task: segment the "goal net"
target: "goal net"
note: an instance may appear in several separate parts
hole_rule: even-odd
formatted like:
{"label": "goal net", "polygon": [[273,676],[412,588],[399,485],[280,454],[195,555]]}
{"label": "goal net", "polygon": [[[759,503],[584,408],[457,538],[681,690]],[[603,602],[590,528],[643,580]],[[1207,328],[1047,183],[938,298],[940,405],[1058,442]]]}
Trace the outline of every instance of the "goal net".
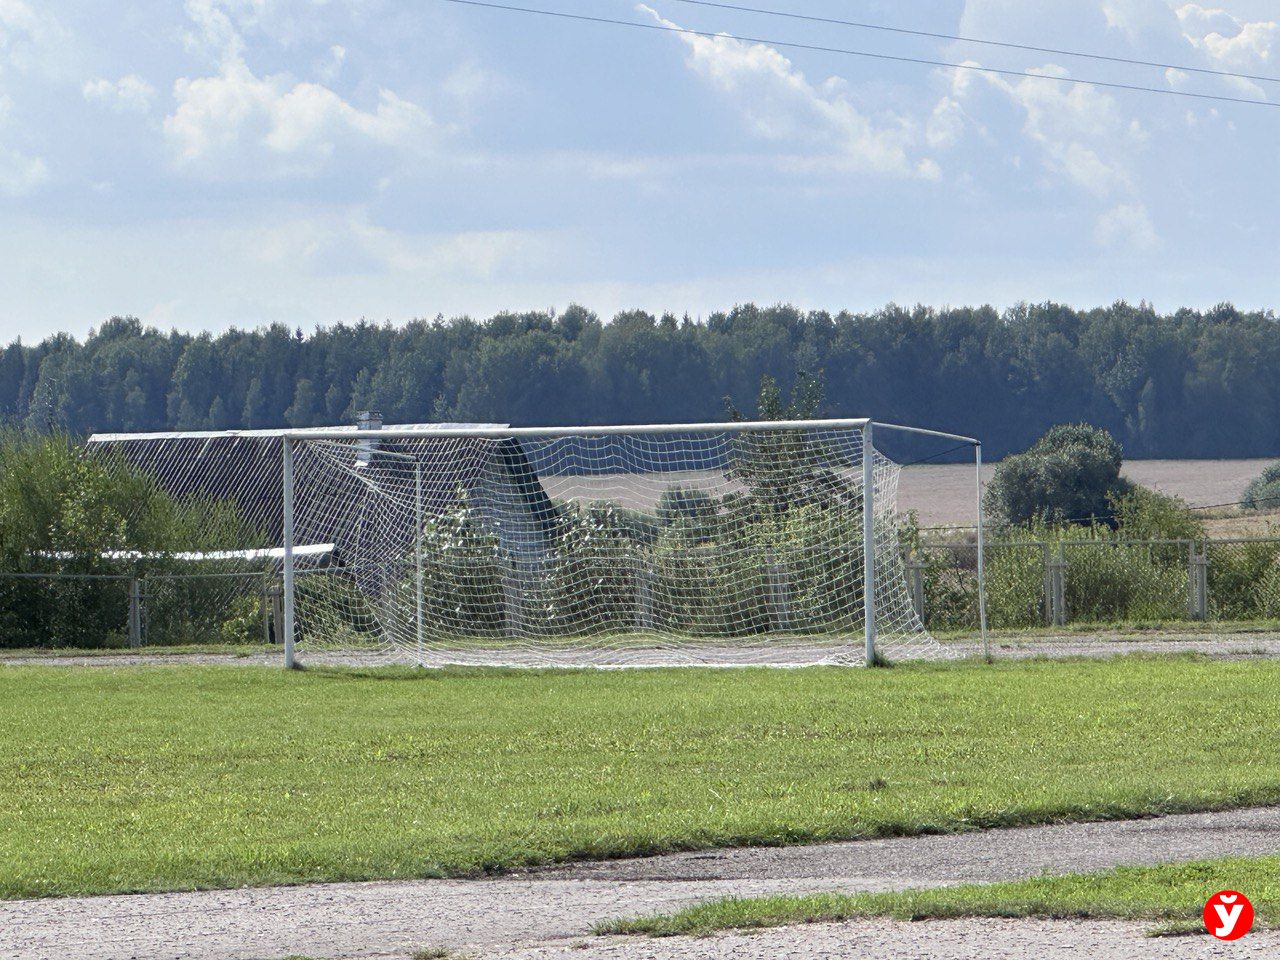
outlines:
{"label": "goal net", "polygon": [[282,580],[284,628],[299,661],[532,666],[863,663],[870,638],[876,655],[892,660],[943,656],[944,650],[925,630],[906,585],[895,500],[899,466],[868,444],[867,421],[818,422],[541,430],[467,425],[94,437],[93,448],[145,474],[177,500],[199,500],[243,541],[191,556],[269,565]]}

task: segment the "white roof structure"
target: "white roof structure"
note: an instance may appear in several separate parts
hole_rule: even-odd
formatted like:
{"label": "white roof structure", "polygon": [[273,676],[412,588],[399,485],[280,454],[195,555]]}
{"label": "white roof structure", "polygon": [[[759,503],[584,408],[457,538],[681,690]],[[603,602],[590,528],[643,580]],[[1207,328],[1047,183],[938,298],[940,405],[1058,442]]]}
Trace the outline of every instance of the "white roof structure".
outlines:
{"label": "white roof structure", "polygon": [[286,436],[304,438],[309,435],[328,436],[335,434],[360,435],[385,431],[397,432],[422,433],[442,432],[451,433],[474,430],[500,430],[509,428],[510,424],[441,422],[391,425],[363,429],[356,425],[301,428],[284,428],[208,431],[191,431],[136,433],[103,433],[90,435],[88,443],[101,443],[141,440],[178,439],[210,439],[236,437],[247,438],[278,438]]}

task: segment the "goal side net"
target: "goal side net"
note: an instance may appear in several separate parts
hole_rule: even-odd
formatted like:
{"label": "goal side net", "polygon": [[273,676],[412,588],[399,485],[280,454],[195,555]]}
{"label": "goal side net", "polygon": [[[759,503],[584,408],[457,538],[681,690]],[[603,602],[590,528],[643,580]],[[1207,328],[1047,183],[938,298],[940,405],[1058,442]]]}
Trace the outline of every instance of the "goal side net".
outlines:
{"label": "goal side net", "polygon": [[891,660],[942,657],[946,652],[925,630],[908,590],[895,500],[899,466],[871,446],[866,420],[540,430],[454,426],[94,437],[92,448],[146,474],[177,499],[204,499],[213,518],[245,542],[233,544],[204,537],[220,555],[278,570],[283,584],[285,629],[298,662],[402,662],[422,665],[607,666],[864,663],[870,638],[876,655]]}

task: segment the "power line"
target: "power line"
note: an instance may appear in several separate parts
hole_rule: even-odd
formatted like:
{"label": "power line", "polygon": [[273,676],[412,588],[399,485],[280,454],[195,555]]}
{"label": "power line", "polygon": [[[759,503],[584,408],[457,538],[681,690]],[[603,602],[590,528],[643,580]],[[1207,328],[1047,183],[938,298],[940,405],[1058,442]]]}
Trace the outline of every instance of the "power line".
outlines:
{"label": "power line", "polygon": [[964,449],[973,449],[973,444],[966,442],[943,450],[929,456],[899,464],[899,468],[903,468],[933,461],[953,452]]}
{"label": "power line", "polygon": [[1280,106],[1280,102],[1253,99],[1074,77],[1061,77],[978,65],[896,55],[734,34],[699,30],[666,24],[654,24],[536,8],[501,4],[479,0],[443,0],[459,5],[593,23],[717,39],[725,39],[809,51],[859,57],[883,61],[938,67],[1020,78],[1041,80],[1210,101],[1270,107]]}
{"label": "power line", "polygon": [[835,25],[920,37],[1087,59],[1134,66],[1140,66],[1246,80],[1276,83],[1280,82],[1280,77],[1240,73],[1232,71],[1152,61],[1027,44],[971,37],[857,21],[823,17],[721,2],[714,0],[674,0],[685,4],[772,16],[796,20]]}

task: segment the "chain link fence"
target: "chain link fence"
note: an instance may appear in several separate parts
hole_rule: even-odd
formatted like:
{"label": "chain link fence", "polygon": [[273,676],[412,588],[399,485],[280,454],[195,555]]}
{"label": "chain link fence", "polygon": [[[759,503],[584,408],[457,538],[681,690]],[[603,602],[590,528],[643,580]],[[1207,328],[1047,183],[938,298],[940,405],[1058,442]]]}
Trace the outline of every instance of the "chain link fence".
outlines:
{"label": "chain link fence", "polygon": [[[1280,620],[1280,538],[1204,540],[1086,540],[999,542],[986,545],[987,615],[992,630],[1009,630],[1087,625],[1145,625],[1185,621],[1217,624]],[[940,633],[978,629],[977,547],[969,543],[922,543],[907,553],[905,563],[910,595],[927,628]]]}
{"label": "chain link fence", "polygon": [[[987,600],[989,627],[1006,635],[1043,635],[1056,629],[1083,635],[1092,628],[1201,624],[1203,634],[1241,624],[1269,624],[1280,620],[1280,538],[1197,540],[1086,540],[994,542],[986,546]],[[282,594],[278,569],[183,572],[172,567],[160,571],[70,572],[63,570],[0,573],[0,648],[122,648],[151,646],[275,644],[280,638]],[[903,553],[909,600],[929,630],[942,637],[970,634],[978,630],[977,552],[974,543],[922,543]],[[781,592],[771,568],[761,608],[772,618],[783,617],[789,630],[802,605],[793,588]],[[655,616],[643,598],[635,601],[639,616]]]}
{"label": "chain link fence", "polygon": [[273,644],[278,639],[282,593],[277,575],[258,572],[150,573],[0,572],[0,648],[137,648],[148,646]]}

